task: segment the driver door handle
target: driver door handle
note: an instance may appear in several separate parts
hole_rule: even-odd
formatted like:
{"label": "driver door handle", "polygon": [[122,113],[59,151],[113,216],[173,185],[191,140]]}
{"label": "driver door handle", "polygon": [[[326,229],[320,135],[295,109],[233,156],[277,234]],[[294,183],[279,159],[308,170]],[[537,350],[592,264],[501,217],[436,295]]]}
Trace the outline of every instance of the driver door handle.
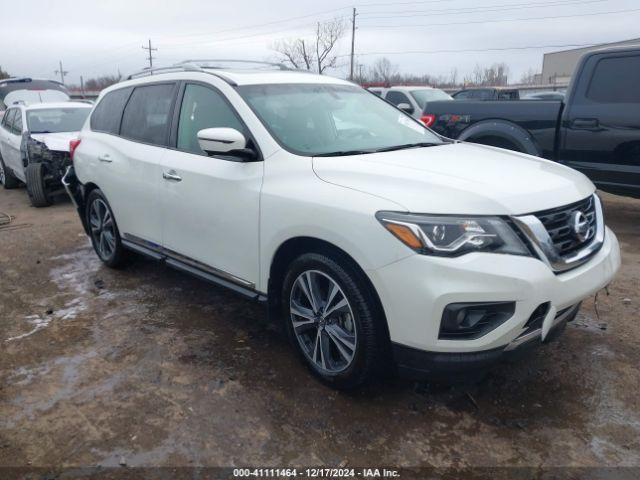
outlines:
{"label": "driver door handle", "polygon": [[598,119],[592,118],[577,118],[573,120],[571,126],[579,129],[591,129],[596,128],[600,125]]}
{"label": "driver door handle", "polygon": [[163,172],[163,178],[166,180],[178,182],[182,181],[182,177],[179,176],[175,170],[170,170],[167,172]]}

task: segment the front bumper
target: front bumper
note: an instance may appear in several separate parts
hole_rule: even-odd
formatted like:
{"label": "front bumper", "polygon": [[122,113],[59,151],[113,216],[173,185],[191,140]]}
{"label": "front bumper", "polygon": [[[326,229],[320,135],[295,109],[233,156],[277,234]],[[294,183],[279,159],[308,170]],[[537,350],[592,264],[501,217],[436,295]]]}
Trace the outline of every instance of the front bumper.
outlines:
{"label": "front bumper", "polygon": [[[616,236],[607,228],[603,246],[589,261],[574,269],[557,275],[542,261],[532,257],[482,253],[474,253],[455,258],[442,258],[416,254],[376,270],[367,272],[379,295],[387,318],[391,340],[397,349],[404,347],[430,353],[470,353],[500,357],[503,351],[523,333],[525,324],[536,308],[549,301],[549,319],[545,320],[545,334],[553,322],[553,316],[567,308],[576,305],[611,282],[620,265],[619,245]],[[480,338],[469,340],[447,340],[438,338],[443,309],[449,304],[457,302],[516,302],[515,312],[510,319]]]}
{"label": "front bumper", "polygon": [[580,303],[568,308],[552,317],[550,328],[545,334],[543,340],[543,328],[523,333],[505,347],[475,352],[454,353],[430,352],[416,349],[398,344],[394,344],[392,349],[397,369],[403,377],[418,380],[444,381],[448,383],[475,381],[479,379],[493,366],[501,360],[511,358],[516,358],[536,347],[556,339],[564,330],[568,322],[574,320],[580,308]]}

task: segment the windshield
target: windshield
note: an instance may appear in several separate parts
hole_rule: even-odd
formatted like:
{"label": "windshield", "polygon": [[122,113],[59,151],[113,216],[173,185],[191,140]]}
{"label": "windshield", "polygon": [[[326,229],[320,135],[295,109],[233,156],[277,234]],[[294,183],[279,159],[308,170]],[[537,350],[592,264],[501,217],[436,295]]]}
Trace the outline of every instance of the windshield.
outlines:
{"label": "windshield", "polygon": [[421,109],[425,108],[427,102],[431,101],[448,100],[454,99],[448,94],[441,90],[437,89],[419,89],[417,90],[413,90],[410,92],[413,97],[420,107]]}
{"label": "windshield", "polygon": [[407,115],[381,99],[359,87],[347,85],[307,84],[243,85],[237,89],[266,127],[282,146],[293,153],[308,156],[370,153],[375,151],[410,147],[419,144],[440,144],[444,143],[438,136]]}
{"label": "windshield", "polygon": [[75,132],[81,130],[83,125],[92,108],[53,108],[51,109],[40,109],[27,111],[27,122],[29,131],[34,134],[41,133]]}

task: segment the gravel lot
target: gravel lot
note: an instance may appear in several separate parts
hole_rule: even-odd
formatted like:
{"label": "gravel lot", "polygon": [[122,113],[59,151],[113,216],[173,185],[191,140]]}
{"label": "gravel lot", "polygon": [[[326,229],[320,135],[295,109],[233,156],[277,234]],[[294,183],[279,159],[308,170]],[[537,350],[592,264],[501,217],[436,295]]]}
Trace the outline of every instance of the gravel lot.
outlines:
{"label": "gravel lot", "polygon": [[92,251],[71,203],[61,202],[48,209],[31,209],[25,189],[0,192],[0,210],[15,217],[11,225],[0,230],[0,466],[51,467],[95,466],[125,468],[140,466],[262,466],[319,465],[446,467],[454,471],[471,466],[640,466],[640,201],[604,194],[607,221],[620,238],[624,266],[609,291],[584,302],[581,313],[560,338],[517,363],[501,365],[479,385],[453,388],[391,380],[351,394],[338,393],[318,383],[301,364],[278,329],[267,323],[262,308],[233,294],[141,258],[121,272],[103,268]]}

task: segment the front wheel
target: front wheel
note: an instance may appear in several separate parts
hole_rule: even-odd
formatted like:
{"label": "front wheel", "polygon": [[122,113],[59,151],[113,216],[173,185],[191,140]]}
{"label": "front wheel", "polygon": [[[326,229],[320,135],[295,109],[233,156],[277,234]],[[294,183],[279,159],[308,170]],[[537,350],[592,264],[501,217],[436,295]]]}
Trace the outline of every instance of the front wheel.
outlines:
{"label": "front wheel", "polygon": [[285,306],[287,328],[291,341],[314,373],[324,381],[337,388],[344,389],[355,388],[372,379],[377,370],[378,363],[383,357],[381,317],[368,285],[360,278],[351,266],[328,256],[316,253],[307,253],[294,260],[285,277],[282,302]]}
{"label": "front wheel", "polygon": [[126,251],[122,245],[120,236],[114,215],[105,197],[100,190],[96,189],[89,194],[87,199],[86,220],[90,233],[92,244],[97,254],[104,264],[112,268],[117,268],[123,265],[126,259]]}
{"label": "front wheel", "polygon": [[38,208],[50,206],[53,203],[51,197],[48,191],[47,180],[47,174],[46,167],[41,163],[31,163],[27,165],[25,172],[26,182],[28,195],[33,206]]}

